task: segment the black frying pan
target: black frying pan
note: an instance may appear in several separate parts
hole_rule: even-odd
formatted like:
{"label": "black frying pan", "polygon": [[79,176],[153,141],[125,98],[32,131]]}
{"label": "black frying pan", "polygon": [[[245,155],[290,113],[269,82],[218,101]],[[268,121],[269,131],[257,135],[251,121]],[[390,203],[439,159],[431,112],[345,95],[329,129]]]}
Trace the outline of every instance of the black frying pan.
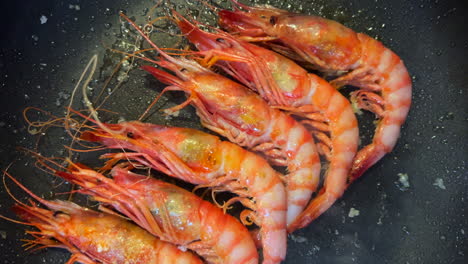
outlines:
{"label": "black frying pan", "polygon": [[[402,57],[414,81],[413,105],[396,148],[355,183],[335,205],[311,225],[294,233],[289,239],[287,263],[466,263],[468,223],[466,212],[468,175],[467,113],[468,35],[465,27],[467,10],[461,1],[375,1],[371,0],[351,1],[289,1],[271,1],[272,5],[300,12],[320,15],[337,20],[356,30],[376,37]],[[53,199],[52,191],[67,190],[67,186],[57,186],[52,177],[35,171],[30,158],[15,150],[17,146],[33,148],[37,139],[26,131],[21,112],[26,106],[38,106],[61,116],[71,90],[89,58],[96,52],[100,55],[100,71],[94,76],[98,81],[91,85],[98,88],[114,62],[112,55],[106,54],[102,42],[111,45],[120,37],[119,9],[123,9],[140,23],[153,1],[23,1],[2,1],[0,69],[1,106],[0,119],[0,167],[5,168],[14,160],[10,172],[36,193]],[[128,120],[136,118],[146,104],[163,86],[139,70],[134,70],[123,87],[112,96],[106,107],[120,112]],[[64,263],[69,255],[63,250],[50,249],[31,254],[23,251],[20,239],[26,238],[24,227],[0,220],[0,253],[2,263]],[[61,145],[68,143],[61,130],[56,128],[41,138],[42,153],[49,156],[64,155]],[[177,118],[166,120],[156,113],[147,121],[182,126],[200,127],[191,109],[187,109]],[[9,209],[14,201],[0,188],[0,214],[14,218]],[[202,10],[194,0],[186,1],[173,1],[177,7]],[[398,173],[408,173],[410,186],[405,190],[399,182]],[[161,35],[160,43],[169,45],[177,39]],[[85,163],[92,163],[96,156],[80,155],[79,159]],[[22,199],[27,196],[9,183],[13,193]],[[179,94],[166,97],[171,102],[181,101]],[[358,216],[348,217],[352,207],[360,212]],[[369,123],[371,115],[367,115],[362,119],[363,124]],[[441,180],[444,185],[435,186],[434,182]],[[367,131],[374,129],[366,126]],[[45,23],[41,24],[41,15]]]}

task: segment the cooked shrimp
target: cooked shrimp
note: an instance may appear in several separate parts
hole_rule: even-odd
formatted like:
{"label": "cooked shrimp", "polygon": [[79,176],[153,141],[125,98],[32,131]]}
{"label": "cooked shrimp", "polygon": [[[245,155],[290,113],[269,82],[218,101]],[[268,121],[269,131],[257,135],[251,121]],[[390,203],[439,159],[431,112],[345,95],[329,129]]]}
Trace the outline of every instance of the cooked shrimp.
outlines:
{"label": "cooked shrimp", "polygon": [[325,178],[324,187],[296,221],[287,229],[291,232],[296,228],[304,227],[330,207],[344,192],[349,171],[356,153],[359,138],[357,123],[352,107],[348,100],[323,79],[314,74],[310,74],[294,62],[270,50],[236,39],[221,31],[210,33],[202,30],[174,12],[179,26],[184,34],[199,50],[204,51],[209,56],[206,60],[212,63],[217,59],[222,60],[217,62],[227,72],[250,88],[258,92],[270,105],[287,110],[292,113],[306,118],[305,123],[313,127],[320,151],[328,158],[330,163]]}
{"label": "cooked shrimp", "polygon": [[412,87],[411,79],[403,62],[396,54],[381,43],[365,34],[357,33],[337,22],[320,17],[295,14],[268,6],[250,7],[230,0],[247,11],[236,10],[232,11],[223,10],[219,12],[221,26],[242,36],[245,40],[258,41],[273,41],[268,43],[276,50],[295,58],[300,58],[312,64],[316,68],[321,71],[337,75],[346,74],[330,82],[337,88],[347,84],[359,87],[358,91],[352,93],[351,99],[359,107],[372,112],[380,119],[375,131],[373,142],[360,150],[355,157],[349,181],[349,183],[360,177],[365,171],[393,149],[399,136],[401,127],[407,116],[411,102]]}
{"label": "cooked shrimp", "polygon": [[239,195],[223,206],[227,207],[231,202],[239,201],[251,210],[243,211],[243,216],[249,216],[260,228],[260,235],[262,239],[264,263],[277,263],[284,259],[286,252],[286,192],[279,174],[261,157],[234,144],[226,141],[222,141],[217,137],[194,129],[162,126],[137,122],[125,122],[108,126],[121,134],[112,134],[100,129],[86,131],[82,135],[82,139],[99,142],[111,148],[123,148],[132,150],[137,153],[126,152],[115,154],[105,154],[106,158],[135,160],[145,165],[161,171],[169,175],[194,184],[213,188],[222,191],[230,191]]}
{"label": "cooked shrimp", "polygon": [[15,179],[9,175],[7,175],[31,196],[49,209],[40,208],[31,201],[31,206],[18,202],[12,209],[20,218],[25,219],[26,223],[4,218],[14,222],[36,227],[41,231],[29,231],[25,232],[34,236],[35,240],[28,240],[25,246],[42,248],[51,247],[67,249],[73,254],[67,263],[73,263],[78,262],[87,264],[108,263],[122,264],[163,263],[171,264],[175,263],[184,264],[193,263],[199,264],[204,263],[191,252],[183,252],[174,245],[170,243],[162,241],[136,225],[120,217],[83,208],[72,202],[56,200],[52,201],[45,200],[33,194]]}
{"label": "cooked shrimp", "polygon": [[319,181],[320,162],[312,136],[302,125],[286,114],[277,109],[273,109],[259,96],[247,88],[235,82],[201,66],[195,61],[184,58],[174,58],[161,51],[135,24],[135,27],[161,55],[160,61],[154,61],[155,64],[172,71],[175,75],[151,66],[142,67],[161,81],[170,85],[164,91],[175,90],[184,91],[188,96],[188,101],[168,111],[175,111],[189,104],[194,106],[204,126],[217,133],[240,145],[265,154],[272,163],[282,166],[287,166],[288,172],[286,176],[287,192],[287,222],[288,226],[300,214],[308,202]]}
{"label": "cooked shrimp", "polygon": [[193,250],[210,263],[258,263],[258,255],[253,241],[247,229],[233,217],[225,213],[219,208],[188,191],[171,184],[148,177],[133,173],[122,167],[113,167],[112,172],[113,179],[106,178],[101,174],[93,170],[87,169],[77,165],[73,165],[71,173],[57,171],[57,175],[69,181],[82,187],[81,193],[91,195],[94,199],[114,208],[131,219],[143,228],[162,240],[177,244],[181,248],[187,248]]}

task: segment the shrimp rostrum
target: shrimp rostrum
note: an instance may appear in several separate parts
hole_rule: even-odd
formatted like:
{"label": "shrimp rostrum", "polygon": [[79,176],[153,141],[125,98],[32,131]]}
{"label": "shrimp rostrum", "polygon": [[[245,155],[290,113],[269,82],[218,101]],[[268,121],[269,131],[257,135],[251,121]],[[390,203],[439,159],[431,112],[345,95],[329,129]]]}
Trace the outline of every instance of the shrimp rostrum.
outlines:
{"label": "shrimp rostrum", "polygon": [[293,61],[277,53],[259,46],[237,39],[222,31],[208,32],[202,30],[174,11],[178,25],[186,37],[200,50],[206,55],[205,60],[208,64],[215,63],[231,75],[253,90],[259,93],[270,105],[287,111],[302,119],[302,123],[311,128],[312,132],[316,139],[319,150],[329,161],[329,166],[325,175],[324,187],[298,218],[288,229],[290,231],[307,225],[330,207],[343,193],[346,187],[348,175],[356,152],[359,139],[357,121],[350,102],[326,81],[316,75],[309,73]]}
{"label": "shrimp rostrum", "polygon": [[129,218],[146,230],[162,240],[176,244],[181,248],[191,249],[202,257],[209,263],[249,263],[253,264],[258,263],[258,254],[254,242],[247,229],[235,218],[225,213],[219,208],[186,190],[171,184],[149,177],[130,172],[126,166],[115,166],[111,172],[113,179],[108,178],[95,171],[73,163],[70,172],[56,171],[56,175],[82,187],[78,192],[90,195],[97,201],[116,210]]}
{"label": "shrimp rostrum", "polygon": [[162,241],[140,227],[119,216],[99,212],[82,207],[72,202],[56,200],[52,201],[45,200],[35,195],[11,176],[8,175],[12,180],[35,199],[48,208],[43,209],[30,200],[30,205],[22,203],[15,199],[18,203],[11,209],[26,222],[21,222],[10,219],[6,220],[35,227],[40,231],[26,231],[35,238],[31,240],[25,240],[27,248],[45,248],[50,247],[67,249],[73,254],[67,263],[71,264],[77,262],[87,264],[109,263],[122,264],[141,264],[145,263],[160,264],[170,264],[174,263],[183,264],[202,264],[201,259],[191,252],[178,249],[175,245]]}
{"label": "shrimp rostrum", "polygon": [[286,181],[287,189],[287,225],[293,222],[306,206],[319,181],[320,167],[320,160],[312,137],[305,127],[288,115],[277,109],[272,108],[258,95],[246,87],[203,67],[195,61],[183,57],[177,58],[169,56],[160,49],[135,25],[135,26],[151,45],[161,55],[160,60],[152,62],[162,68],[170,70],[173,74],[151,66],[142,67],[161,81],[170,85],[164,91],[173,90],[184,91],[188,96],[187,101],[179,106],[171,109],[173,111],[190,104],[195,107],[203,125],[207,128],[227,138],[233,142],[265,155],[270,162],[276,165],[287,167]]}
{"label": "shrimp rostrum", "polygon": [[412,88],[411,79],[403,62],[398,55],[373,38],[365,34],[356,32],[335,21],[316,16],[297,14],[265,5],[254,7],[241,4],[235,0],[230,0],[237,6],[235,11],[223,10],[219,12],[219,25],[245,40],[252,41],[263,41],[277,51],[293,58],[310,63],[314,68],[331,75],[340,76],[330,83],[337,88],[347,85],[352,85],[361,89],[351,93],[351,101],[361,108],[370,111],[376,115],[379,120],[372,143],[363,148],[358,152],[354,161],[349,181],[351,182],[358,178],[368,169],[394,148],[400,133],[400,128],[406,119],[411,103],[411,94]]}

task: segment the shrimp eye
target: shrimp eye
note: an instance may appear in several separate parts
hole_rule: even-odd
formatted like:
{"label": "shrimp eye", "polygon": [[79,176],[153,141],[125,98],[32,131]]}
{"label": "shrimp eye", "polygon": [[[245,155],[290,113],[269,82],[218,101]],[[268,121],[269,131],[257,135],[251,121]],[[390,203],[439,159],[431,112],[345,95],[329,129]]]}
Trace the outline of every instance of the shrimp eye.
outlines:
{"label": "shrimp eye", "polygon": [[275,16],[271,16],[270,19],[270,21],[269,21],[271,25],[275,25],[277,22],[278,18]]}
{"label": "shrimp eye", "polygon": [[133,132],[127,132],[127,137],[131,139],[134,139],[135,137]]}
{"label": "shrimp eye", "polygon": [[57,215],[65,214],[65,215],[67,214],[62,211],[55,211],[53,215],[55,217],[59,216]]}
{"label": "shrimp eye", "polygon": [[180,72],[185,73],[189,71],[185,68],[181,68],[180,71]]}
{"label": "shrimp eye", "polygon": [[226,39],[222,38],[217,38],[216,41],[223,44],[228,47],[232,47],[232,44],[231,43],[226,41]]}

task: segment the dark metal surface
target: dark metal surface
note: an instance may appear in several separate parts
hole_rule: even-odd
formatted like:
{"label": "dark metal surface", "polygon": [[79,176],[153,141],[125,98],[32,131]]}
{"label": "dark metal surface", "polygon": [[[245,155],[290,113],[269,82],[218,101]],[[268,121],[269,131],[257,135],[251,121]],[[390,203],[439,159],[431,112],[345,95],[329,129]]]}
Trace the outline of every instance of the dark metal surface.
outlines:
{"label": "dark metal surface", "polygon": [[[466,137],[468,130],[468,99],[466,87],[468,72],[468,43],[466,11],[461,1],[373,1],[291,1],[282,2],[280,7],[335,19],[356,30],[378,38],[403,58],[414,80],[413,105],[395,150],[367,172],[362,179],[355,183],[334,206],[307,228],[297,231],[289,238],[287,263],[466,263],[468,224],[467,208],[468,190],[468,145]],[[2,1],[0,69],[0,167],[5,168],[15,160],[10,172],[36,193],[47,198],[60,189],[51,177],[34,169],[30,160],[14,150],[18,146],[33,148],[36,138],[27,132],[20,112],[27,106],[37,106],[61,116],[72,89],[89,58],[96,52],[100,55],[100,74],[94,75],[97,80],[93,85],[97,88],[106,74],[103,59],[106,45],[114,44],[120,32],[118,10],[123,9],[141,23],[146,8],[150,8],[153,1],[25,1]],[[32,253],[23,252],[20,239],[27,238],[23,226],[0,220],[0,263],[64,263],[69,255],[62,250],[50,249]],[[132,71],[128,81],[111,98],[106,107],[118,111],[128,120],[135,119],[147,103],[162,86],[138,69]],[[59,128],[46,133],[41,142],[43,154],[50,156],[64,155],[61,145],[70,142]],[[178,125],[200,127],[191,109],[187,109],[178,118],[166,119],[156,113],[148,121]],[[14,217],[8,209],[14,203],[2,187],[0,191],[0,214]],[[409,177],[410,188],[400,188],[398,173],[406,173]],[[176,5],[182,8],[201,9],[192,1]],[[27,196],[12,186],[13,193],[21,199]],[[359,211],[359,216],[349,217],[351,207]],[[166,97],[171,101],[182,100],[176,95]],[[442,179],[445,189],[433,185]],[[91,161],[92,157],[83,155],[84,162]],[[44,15],[48,22],[41,24],[40,17]]]}

